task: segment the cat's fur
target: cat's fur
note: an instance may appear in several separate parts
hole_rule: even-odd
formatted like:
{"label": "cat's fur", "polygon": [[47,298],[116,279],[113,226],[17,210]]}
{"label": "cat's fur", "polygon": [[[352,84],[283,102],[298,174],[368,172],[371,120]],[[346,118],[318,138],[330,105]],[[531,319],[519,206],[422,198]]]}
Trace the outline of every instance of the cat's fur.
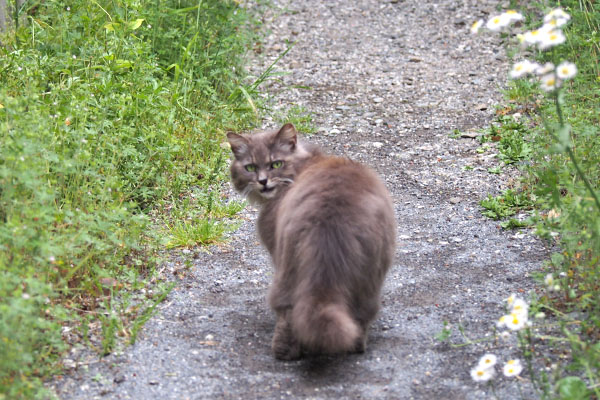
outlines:
{"label": "cat's fur", "polygon": [[235,157],[231,166],[232,181],[236,189],[261,208],[257,225],[260,238],[270,253],[275,266],[275,274],[268,301],[278,317],[272,344],[275,356],[280,359],[296,359],[303,353],[339,353],[365,350],[367,331],[379,308],[380,290],[394,255],[396,229],[392,201],[383,183],[371,169],[344,158],[324,155],[318,148],[298,141],[294,125],[286,124],[280,130],[266,131],[244,136],[229,132],[227,136]]}

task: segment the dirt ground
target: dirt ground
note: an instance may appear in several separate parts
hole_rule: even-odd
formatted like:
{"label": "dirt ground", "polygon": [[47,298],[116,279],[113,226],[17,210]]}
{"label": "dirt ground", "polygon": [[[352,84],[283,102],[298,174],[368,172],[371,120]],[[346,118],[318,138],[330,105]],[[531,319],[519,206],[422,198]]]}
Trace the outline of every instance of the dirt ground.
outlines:
{"label": "dirt ground", "polygon": [[[366,354],[311,358],[293,362],[276,361],[269,350],[275,319],[265,300],[272,273],[270,262],[253,229],[257,211],[249,207],[241,213],[245,221],[226,246],[175,252],[164,270],[173,270],[187,259],[192,261],[193,268],[160,307],[159,313],[147,323],[134,346],[102,359],[77,351],[72,356],[77,369],[53,384],[60,399],[268,399],[291,398],[330,399],[467,399],[493,398],[490,386],[473,382],[468,372],[485,351],[493,351],[501,357],[515,356],[514,340],[456,347],[436,341],[434,336],[442,330],[444,321],[463,326],[469,338],[485,337],[504,310],[502,300],[512,293],[524,293],[534,284],[528,274],[539,268],[548,251],[530,232],[505,231],[481,215],[478,200],[507,186],[516,172],[509,169],[499,177],[486,171],[500,162],[488,153],[477,153],[478,140],[449,137],[454,128],[464,132],[486,127],[493,117],[510,66],[496,36],[470,36],[470,22],[497,12],[497,0],[346,1],[340,0],[280,1],[263,17],[270,33],[252,68],[258,75],[284,50],[288,41],[297,43],[277,67],[289,73],[262,88],[273,97],[276,110],[300,105],[313,113],[318,132],[307,139],[332,152],[366,163],[379,171],[393,195],[399,228],[396,260],[384,286],[382,311],[372,327]],[[494,387],[498,399],[521,398],[514,380],[499,377]],[[524,398],[532,398],[527,381],[523,379]],[[455,342],[464,341],[455,329],[452,338]],[[268,119],[264,128],[277,125]]]}

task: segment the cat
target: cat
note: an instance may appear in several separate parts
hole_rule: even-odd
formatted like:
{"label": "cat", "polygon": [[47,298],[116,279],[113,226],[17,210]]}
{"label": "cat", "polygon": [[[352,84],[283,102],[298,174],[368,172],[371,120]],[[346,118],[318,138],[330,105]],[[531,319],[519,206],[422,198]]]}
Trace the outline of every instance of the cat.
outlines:
{"label": "cat", "polygon": [[386,274],[393,260],[395,249],[396,226],[392,200],[387,189],[375,172],[365,166],[348,159],[324,154],[317,146],[299,141],[297,132],[293,124],[285,124],[281,129],[244,135],[228,132],[227,137],[234,156],[230,170],[234,188],[260,207],[257,228],[261,241],[270,253],[275,268],[274,279],[269,294],[269,304],[278,316],[271,346],[276,359],[289,360],[298,359],[304,354],[331,354],[366,351],[367,329],[379,310],[380,292]]}

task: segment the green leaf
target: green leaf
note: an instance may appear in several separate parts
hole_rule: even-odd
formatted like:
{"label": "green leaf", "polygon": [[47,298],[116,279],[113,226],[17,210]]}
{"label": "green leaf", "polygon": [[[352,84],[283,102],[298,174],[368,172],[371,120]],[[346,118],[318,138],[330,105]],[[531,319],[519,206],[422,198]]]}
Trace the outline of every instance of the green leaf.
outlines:
{"label": "green leaf", "polygon": [[130,30],[134,30],[138,29],[141,25],[143,23],[144,19],[136,19],[135,21],[131,21],[127,23],[127,25]]}
{"label": "green leaf", "polygon": [[565,147],[569,146],[570,142],[570,126],[568,125],[564,125],[558,130],[557,135],[560,144]]}
{"label": "green leaf", "polygon": [[106,24],[105,23],[104,28],[105,28],[107,32],[114,32],[116,27],[117,27],[121,24],[114,22],[110,22]]}
{"label": "green leaf", "polygon": [[557,383],[559,398],[562,400],[584,400],[588,398],[589,393],[585,382],[578,377],[573,376],[569,376],[559,380]]}
{"label": "green leaf", "polygon": [[551,255],[551,260],[553,265],[559,267],[557,266],[562,266],[565,260],[565,257],[560,253],[555,253]]}
{"label": "green leaf", "polygon": [[114,68],[117,69],[124,69],[133,67],[134,64],[131,61],[122,59],[117,59],[115,62]]}

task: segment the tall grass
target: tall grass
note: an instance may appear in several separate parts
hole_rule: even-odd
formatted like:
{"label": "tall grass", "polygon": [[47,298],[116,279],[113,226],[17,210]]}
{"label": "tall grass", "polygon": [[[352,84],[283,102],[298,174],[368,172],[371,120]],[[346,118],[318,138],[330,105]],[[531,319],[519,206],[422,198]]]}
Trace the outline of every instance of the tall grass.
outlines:
{"label": "tall grass", "polygon": [[580,391],[591,398],[599,395],[600,355],[600,205],[598,201],[600,194],[600,70],[598,63],[600,52],[600,8],[597,3],[586,0],[569,0],[559,2],[561,6],[572,15],[572,21],[568,30],[566,45],[556,48],[555,57],[572,60],[578,66],[578,74],[572,83],[556,101],[544,103],[539,112],[540,117],[547,126],[570,126],[570,134],[567,147],[545,135],[538,135],[536,163],[530,171],[529,179],[534,193],[540,198],[541,207],[552,211],[542,219],[538,226],[538,233],[549,240],[557,238],[560,251],[555,253],[548,264],[548,272],[552,273],[560,288],[558,293],[544,293],[539,300],[559,317],[563,334],[568,339],[570,358],[563,366],[566,375],[576,374],[588,377],[588,388]]}
{"label": "tall grass", "polygon": [[600,94],[600,69],[598,64],[599,46],[600,10],[596,4],[587,0],[567,0],[559,3],[573,17],[566,32],[567,44],[555,48],[552,53],[539,53],[539,60],[544,62],[550,59],[571,60],[578,66],[578,73],[557,98],[550,98],[541,104],[537,113],[539,126],[557,130],[562,126],[568,127],[568,136],[554,137],[541,130],[536,134],[534,165],[529,170],[528,183],[539,200],[542,209],[553,210],[549,218],[545,212],[537,231],[545,238],[558,237],[561,251],[553,256],[550,269],[555,273],[563,291],[563,295],[552,299],[554,305],[578,310],[585,313],[582,331],[600,333],[600,206],[597,201],[600,189]]}
{"label": "tall grass", "polygon": [[61,365],[56,363],[66,344],[60,328],[80,325],[83,338],[89,324],[100,320],[105,334],[100,352],[111,352],[117,332],[127,336],[133,320],[147,317],[144,304],[153,309],[153,299],[135,300],[136,307],[124,307],[124,303],[133,303],[132,293],[148,284],[148,277],[152,272],[161,232],[153,228],[148,213],[164,207],[194,189],[202,201],[194,203],[196,219],[220,218],[214,211],[228,207],[214,191],[223,177],[225,150],[220,146],[224,130],[247,128],[256,123],[256,90],[245,90],[247,97],[232,95],[247,87],[247,75],[243,67],[243,56],[255,39],[250,15],[233,0],[172,1],[130,0],[71,2],[48,0],[28,3],[20,10],[18,27],[4,33],[0,40],[0,265],[0,398],[33,398],[46,396],[40,382]]}
{"label": "tall grass", "polygon": [[[528,206],[535,205],[534,217],[537,233],[558,249],[546,264],[545,271],[539,273],[540,282],[545,282],[532,296],[532,310],[554,316],[548,322],[536,328],[536,335],[530,335],[522,343],[522,356],[529,361],[536,359],[550,368],[529,372],[540,398],[578,399],[600,398],[600,273],[600,65],[600,5],[589,0],[565,0],[561,1],[535,1],[523,5],[530,16],[525,25],[537,19],[552,8],[561,7],[572,17],[565,29],[566,42],[547,51],[531,51],[525,55],[541,63],[571,61],[577,65],[577,75],[571,80],[565,81],[561,89],[542,96],[535,81],[519,80],[513,81],[507,93],[513,104],[509,107],[528,116],[529,127],[518,140],[526,141],[530,149],[519,196],[527,200]],[[503,217],[514,212],[509,208],[520,208],[521,204],[511,205],[509,200],[516,194],[512,190],[499,197],[486,199],[482,204],[494,216]],[[545,353],[538,351],[536,340],[540,338],[550,343],[553,350]],[[507,224],[522,227],[523,224]]]}

